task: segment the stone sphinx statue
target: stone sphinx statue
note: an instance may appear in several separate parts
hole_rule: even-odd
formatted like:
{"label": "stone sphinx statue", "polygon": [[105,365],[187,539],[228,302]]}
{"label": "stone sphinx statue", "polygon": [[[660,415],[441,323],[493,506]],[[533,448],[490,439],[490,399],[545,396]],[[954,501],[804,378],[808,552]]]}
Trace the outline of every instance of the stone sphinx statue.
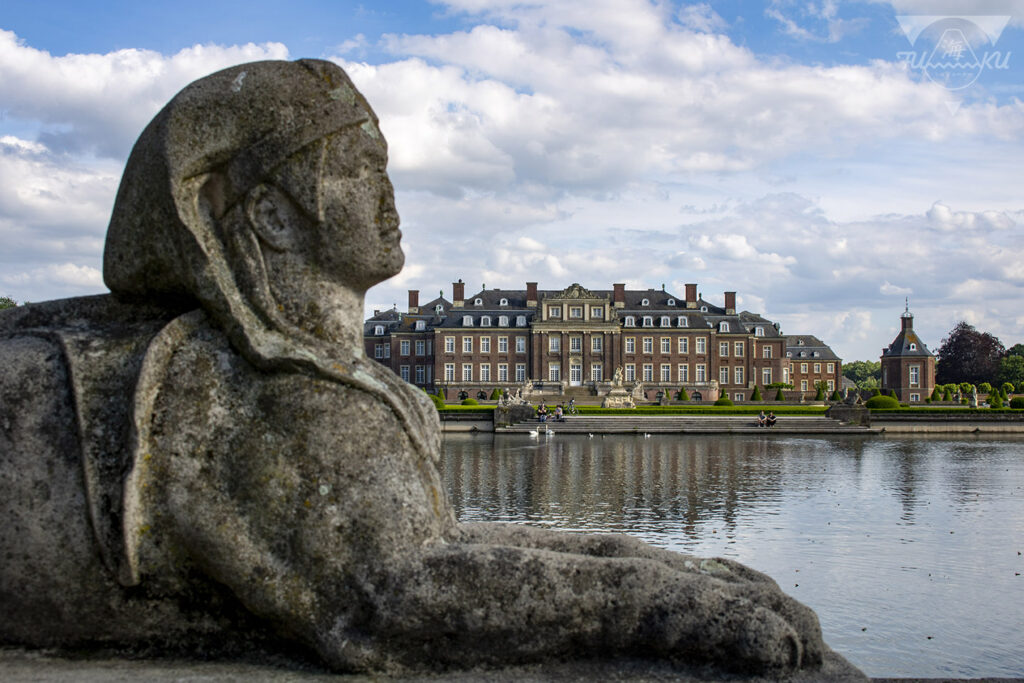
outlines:
{"label": "stone sphinx statue", "polygon": [[404,258],[386,163],[387,149],[373,111],[340,68],[326,61],[242,64],[186,86],[149,124],[132,150],[113,209],[104,256],[104,278],[113,294],[29,305],[0,314],[0,401],[0,642],[32,646],[103,647],[176,654],[275,651],[320,662],[337,671],[404,673],[596,658],[632,657],[769,674],[822,670],[823,663],[847,665],[823,644],[816,616],[763,575],[727,559],[709,560],[663,551],[624,536],[566,534],[516,525],[457,523],[436,467],[440,445],[438,416],[429,399],[362,353],[361,322],[366,289],[400,271]]}

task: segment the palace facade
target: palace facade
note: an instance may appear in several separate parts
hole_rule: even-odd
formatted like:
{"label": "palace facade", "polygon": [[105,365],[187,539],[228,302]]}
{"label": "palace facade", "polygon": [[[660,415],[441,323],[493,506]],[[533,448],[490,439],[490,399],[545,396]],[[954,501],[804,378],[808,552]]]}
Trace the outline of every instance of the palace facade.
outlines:
{"label": "palace facade", "polygon": [[[537,283],[529,282],[523,290],[485,289],[466,297],[462,280],[452,284],[452,301],[441,296],[420,306],[418,290],[410,290],[407,312],[378,311],[364,323],[365,350],[367,355],[392,368],[404,380],[432,391],[440,389],[449,401],[464,397],[489,398],[495,389],[513,391],[527,385],[532,391],[552,394],[603,395],[609,388],[616,369],[621,367],[624,383],[650,400],[683,389],[695,400],[713,400],[724,394],[734,400],[749,400],[756,384],[762,387],[779,381],[799,385],[817,379],[839,385],[839,361],[828,347],[814,337],[800,337],[805,344],[781,335],[778,325],[759,315],[736,310],[736,292],[724,292],[724,308],[704,300],[693,283],[685,285],[685,297],[679,297],[663,289],[627,290],[624,284],[614,284],[610,290],[591,290],[575,283],[563,290],[538,290]],[[809,369],[797,376],[796,368],[803,368],[791,349],[806,345],[806,339],[815,343],[797,351],[828,355],[814,355]]]}

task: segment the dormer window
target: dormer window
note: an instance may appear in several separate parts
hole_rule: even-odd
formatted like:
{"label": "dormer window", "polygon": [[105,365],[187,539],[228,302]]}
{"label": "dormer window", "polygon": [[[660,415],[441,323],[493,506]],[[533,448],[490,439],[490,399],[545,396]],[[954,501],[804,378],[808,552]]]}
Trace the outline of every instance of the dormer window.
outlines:
{"label": "dormer window", "polygon": [[671,325],[670,317],[668,316],[662,316],[660,320],[660,326],[663,327],[670,327]]}
{"label": "dormer window", "polygon": [[677,327],[688,327],[688,318],[685,316],[679,316],[677,319]]}
{"label": "dormer window", "polygon": [[526,316],[522,315],[516,317],[516,326],[519,327],[525,327],[526,325]]}
{"label": "dormer window", "polygon": [[443,313],[444,309],[442,304],[437,304],[435,307],[435,314],[439,314]]}
{"label": "dormer window", "polygon": [[806,352],[804,351],[800,351],[799,353],[799,357],[804,358],[802,357],[806,357]]}
{"label": "dormer window", "polygon": [[479,306],[481,306],[483,303],[482,298],[479,298],[479,297],[474,300],[474,305]]}
{"label": "dormer window", "polygon": [[910,343],[909,348],[912,352],[913,351],[917,350],[917,346],[916,343]]}
{"label": "dormer window", "polygon": [[482,316],[481,318],[480,325],[483,327],[487,327],[491,326],[491,317],[489,316]]}
{"label": "dormer window", "polygon": [[702,305],[700,308],[701,312],[708,312],[708,309],[706,305]]}
{"label": "dormer window", "polygon": [[804,345],[804,341],[801,339],[797,341],[797,344],[801,346]]}
{"label": "dormer window", "polygon": [[507,306],[509,302],[507,298],[501,298],[499,302],[500,307],[501,306]]}
{"label": "dormer window", "polygon": [[425,330],[425,321],[421,320],[417,320],[415,323],[415,330],[417,331],[421,331]]}
{"label": "dormer window", "polygon": [[462,323],[464,327],[472,327],[473,325],[473,317],[468,315],[464,316],[463,317],[463,321]]}
{"label": "dormer window", "polygon": [[499,316],[499,326],[502,327],[508,327],[509,325],[509,317],[507,316]]}
{"label": "dormer window", "polygon": [[667,300],[667,305],[670,306],[674,306],[677,304],[676,303],[675,299],[671,298]]}
{"label": "dormer window", "polygon": [[756,336],[764,336],[764,330],[763,326],[756,326],[754,330],[755,337]]}
{"label": "dormer window", "polygon": [[642,306],[646,306],[650,305],[650,303],[649,299],[645,298],[641,300],[641,304]]}
{"label": "dormer window", "polygon": [[632,316],[626,316],[624,320],[624,327],[635,327],[635,318]]}
{"label": "dormer window", "polygon": [[719,323],[719,333],[727,333],[731,330],[728,322],[723,321]]}
{"label": "dormer window", "polygon": [[374,329],[374,334],[378,336],[384,335],[385,329],[386,328],[382,325],[377,325]]}
{"label": "dormer window", "polygon": [[813,352],[812,353],[812,357],[819,357],[819,352],[815,351]]}
{"label": "dormer window", "polygon": [[643,316],[643,322],[642,320],[643,327],[652,327],[653,325],[653,317],[651,316]]}

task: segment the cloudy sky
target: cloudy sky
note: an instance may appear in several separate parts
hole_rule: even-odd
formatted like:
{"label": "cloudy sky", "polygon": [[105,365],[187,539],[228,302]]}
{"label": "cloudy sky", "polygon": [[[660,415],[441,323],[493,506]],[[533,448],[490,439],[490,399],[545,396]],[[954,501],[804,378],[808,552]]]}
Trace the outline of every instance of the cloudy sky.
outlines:
{"label": "cloudy sky", "polygon": [[961,318],[998,336],[1007,346],[1024,341],[1024,79],[1024,0],[953,2],[918,0],[719,2],[694,3],[642,0],[448,0],[357,3],[344,0],[143,3],[126,0],[5,0],[0,27],[0,294],[28,301],[104,292],[100,270],[104,235],[123,163],[141,128],[176,91],[197,77],[227,66],[256,59],[318,57],[341,63],[375,108],[387,138],[407,257],[404,273],[369,292],[367,308],[404,307],[408,288],[429,299],[461,277],[470,293],[481,287],[522,288],[527,279],[553,289],[577,282],[594,289],[625,281],[631,288],[666,288],[680,295],[690,281],[713,303],[735,289],[740,307],[782,322],[783,332],[819,335],[845,360],[874,359],[895,334],[907,296],[920,334],[934,348]]}

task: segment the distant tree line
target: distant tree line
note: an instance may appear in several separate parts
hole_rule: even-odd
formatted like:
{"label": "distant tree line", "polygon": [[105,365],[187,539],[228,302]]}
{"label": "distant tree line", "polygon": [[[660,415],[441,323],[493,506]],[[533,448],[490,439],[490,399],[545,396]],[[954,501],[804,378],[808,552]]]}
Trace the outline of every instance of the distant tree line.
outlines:
{"label": "distant tree line", "polygon": [[12,298],[8,296],[0,296],[0,310],[11,308],[17,306],[17,302]]}

